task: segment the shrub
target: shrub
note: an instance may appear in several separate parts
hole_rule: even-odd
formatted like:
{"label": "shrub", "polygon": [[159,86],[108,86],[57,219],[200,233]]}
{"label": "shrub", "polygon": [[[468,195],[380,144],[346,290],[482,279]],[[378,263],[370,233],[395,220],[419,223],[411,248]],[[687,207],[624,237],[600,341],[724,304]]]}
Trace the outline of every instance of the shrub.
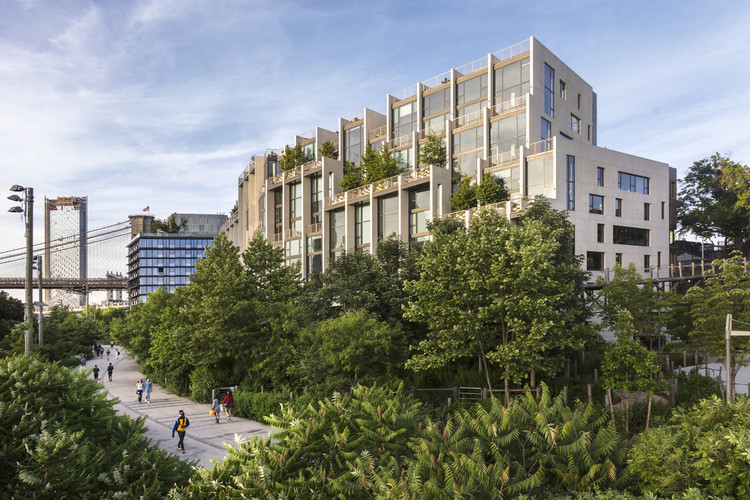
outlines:
{"label": "shrub", "polygon": [[58,364],[45,363],[27,356],[0,358],[0,496],[15,498],[57,498],[80,497],[114,498],[163,497],[176,484],[185,484],[194,463],[186,463],[151,445],[144,435],[143,419],[133,420],[126,416],[118,416],[113,409],[116,400],[107,400],[101,384],[86,378],[86,370],[72,372]]}

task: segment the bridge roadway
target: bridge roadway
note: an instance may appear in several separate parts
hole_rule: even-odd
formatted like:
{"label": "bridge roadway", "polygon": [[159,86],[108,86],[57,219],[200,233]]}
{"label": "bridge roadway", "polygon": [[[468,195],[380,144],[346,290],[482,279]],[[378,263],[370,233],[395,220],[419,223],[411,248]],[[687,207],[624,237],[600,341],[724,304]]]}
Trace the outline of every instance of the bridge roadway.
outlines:
{"label": "bridge roadway", "polygon": [[[90,278],[86,279],[78,278],[44,278],[42,281],[42,289],[84,290],[87,286],[89,290],[112,290],[119,289],[126,290],[128,287],[128,279],[124,278]],[[0,289],[25,289],[26,278],[0,278]],[[38,289],[38,278],[33,279],[33,288]]]}

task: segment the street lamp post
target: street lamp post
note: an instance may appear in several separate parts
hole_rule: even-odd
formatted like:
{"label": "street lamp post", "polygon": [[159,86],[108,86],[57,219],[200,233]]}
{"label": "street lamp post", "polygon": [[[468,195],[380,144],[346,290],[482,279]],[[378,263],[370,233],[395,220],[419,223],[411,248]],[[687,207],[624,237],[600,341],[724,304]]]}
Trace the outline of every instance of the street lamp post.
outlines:
{"label": "street lamp post", "polygon": [[25,195],[23,199],[15,193],[7,198],[15,202],[23,201],[23,208],[17,206],[11,207],[8,211],[14,213],[24,213],[26,236],[26,271],[25,294],[25,320],[30,325],[25,338],[25,353],[28,354],[32,351],[33,335],[33,299],[32,295],[33,287],[32,267],[33,233],[33,188],[29,187],[24,187],[16,184],[11,187],[9,191],[16,192],[24,192]]}

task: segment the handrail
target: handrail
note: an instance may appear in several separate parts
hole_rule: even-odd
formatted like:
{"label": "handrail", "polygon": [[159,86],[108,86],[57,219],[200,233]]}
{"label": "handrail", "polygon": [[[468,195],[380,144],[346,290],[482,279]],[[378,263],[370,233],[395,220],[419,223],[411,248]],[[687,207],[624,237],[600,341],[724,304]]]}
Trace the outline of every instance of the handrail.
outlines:
{"label": "handrail", "polygon": [[401,90],[395,93],[391,94],[398,101],[404,100],[413,96],[417,95],[417,84],[411,86]]}
{"label": "handrail", "polygon": [[369,142],[379,137],[383,137],[387,135],[387,127],[388,126],[384,125],[383,126],[373,129],[371,129],[368,133]]}
{"label": "handrail", "polygon": [[530,39],[527,39],[505,48],[491,54],[495,57],[500,61],[503,61],[530,51]]}
{"label": "handrail", "polygon": [[451,71],[448,71],[441,74],[423,81],[422,83],[426,89],[433,88],[444,84],[450,82]]}
{"label": "handrail", "polygon": [[527,156],[531,156],[544,153],[549,152],[553,150],[553,141],[550,137],[550,139],[546,139],[529,144],[527,148],[528,152]]}
{"label": "handrail", "polygon": [[487,57],[484,57],[465,64],[457,68],[456,67],[456,71],[462,75],[466,75],[471,74],[483,68],[487,67]]}
{"label": "handrail", "polygon": [[499,103],[492,107],[492,116],[497,116],[510,113],[519,110],[517,109],[525,108],[527,100],[527,93],[518,97],[512,98],[501,103]]}
{"label": "handrail", "polygon": [[458,128],[471,125],[480,122],[482,118],[482,110],[480,110],[458,117],[453,120],[454,127]]}

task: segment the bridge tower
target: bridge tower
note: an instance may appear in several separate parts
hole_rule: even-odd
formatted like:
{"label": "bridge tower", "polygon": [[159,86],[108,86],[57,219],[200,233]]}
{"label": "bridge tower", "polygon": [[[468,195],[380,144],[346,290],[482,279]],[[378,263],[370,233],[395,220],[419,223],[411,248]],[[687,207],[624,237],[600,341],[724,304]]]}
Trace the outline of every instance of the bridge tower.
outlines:
{"label": "bridge tower", "polygon": [[[87,197],[72,197],[45,198],[45,257],[44,261],[46,278],[87,278]],[[85,297],[81,294],[60,290],[46,290],[45,303],[52,305],[82,306],[86,304]]]}

